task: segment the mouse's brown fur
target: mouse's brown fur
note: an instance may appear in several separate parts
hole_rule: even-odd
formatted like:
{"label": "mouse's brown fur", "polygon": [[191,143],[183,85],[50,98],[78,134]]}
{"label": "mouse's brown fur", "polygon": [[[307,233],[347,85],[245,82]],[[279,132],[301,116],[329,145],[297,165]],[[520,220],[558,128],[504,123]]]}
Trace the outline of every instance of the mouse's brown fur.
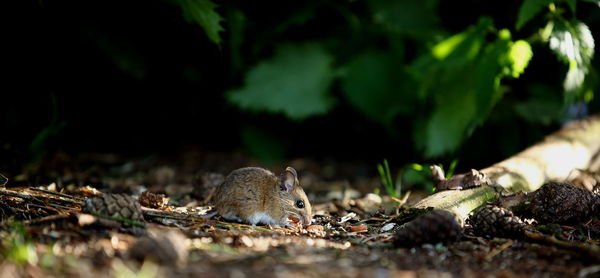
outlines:
{"label": "mouse's brown fur", "polygon": [[[248,167],[235,170],[229,174],[225,180],[217,189],[214,200],[216,209],[220,215],[229,220],[237,220],[255,225],[259,223],[284,226],[288,224],[288,217],[293,216],[299,218],[305,226],[310,224],[312,211],[307,197],[299,183],[296,171],[290,167],[279,177],[266,169],[255,167]],[[301,203],[305,207],[298,207]]]}

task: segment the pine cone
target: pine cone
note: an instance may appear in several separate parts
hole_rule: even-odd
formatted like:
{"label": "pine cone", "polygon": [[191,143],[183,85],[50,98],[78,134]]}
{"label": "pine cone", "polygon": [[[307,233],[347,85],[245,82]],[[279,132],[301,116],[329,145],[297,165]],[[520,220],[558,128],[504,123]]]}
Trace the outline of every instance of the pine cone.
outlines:
{"label": "pine cone", "polygon": [[469,219],[470,222],[477,235],[484,236],[509,237],[507,238],[516,237],[520,237],[527,228],[527,225],[519,218],[513,215],[512,211],[504,208],[493,205],[487,205],[473,214]]}
{"label": "pine cone", "polygon": [[598,199],[593,196],[589,191],[566,183],[549,182],[545,184],[539,189],[532,194],[530,208],[535,219],[544,223],[577,223],[585,220],[592,215],[593,211],[598,207],[597,203]]}
{"label": "pine cone", "polygon": [[140,204],[130,196],[125,194],[104,194],[104,196],[87,199],[85,204],[84,211],[103,217],[109,217],[114,219],[112,220],[126,219],[142,223],[144,222]]}
{"label": "pine cone", "polygon": [[434,210],[419,217],[414,220],[403,225],[396,235],[395,242],[394,242],[396,246],[409,246],[420,245],[426,243],[437,243],[439,242],[446,243],[454,241],[458,238],[461,232],[462,228],[458,220],[455,215],[447,211],[441,210]]}

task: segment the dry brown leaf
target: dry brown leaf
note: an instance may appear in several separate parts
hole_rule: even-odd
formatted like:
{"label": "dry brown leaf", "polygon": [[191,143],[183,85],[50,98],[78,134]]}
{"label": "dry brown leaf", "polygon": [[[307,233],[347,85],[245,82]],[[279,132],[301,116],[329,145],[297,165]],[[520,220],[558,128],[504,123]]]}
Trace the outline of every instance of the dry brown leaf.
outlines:
{"label": "dry brown leaf", "polygon": [[361,225],[351,226],[351,231],[357,233],[366,233],[368,232],[368,228],[367,225],[363,224],[359,224]]}

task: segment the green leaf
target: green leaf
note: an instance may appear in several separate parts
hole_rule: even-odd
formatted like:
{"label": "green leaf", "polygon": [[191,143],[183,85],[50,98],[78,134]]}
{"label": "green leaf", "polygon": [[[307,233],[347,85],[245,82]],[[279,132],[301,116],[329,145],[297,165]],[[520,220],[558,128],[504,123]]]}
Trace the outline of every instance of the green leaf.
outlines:
{"label": "green leaf", "polygon": [[516,24],[516,29],[519,30],[537,14],[545,7],[551,3],[552,3],[552,0],[525,0],[521,6],[519,10],[518,16]]}
{"label": "green leaf", "polygon": [[567,101],[571,101],[578,97],[580,97],[585,89],[585,79],[591,67],[591,60],[594,54],[595,48],[595,42],[590,30],[584,23],[574,20],[572,21],[560,21],[555,24],[549,40],[549,47],[558,57],[562,61],[568,65],[568,71],[563,84]]}
{"label": "green leaf", "polygon": [[394,183],[391,174],[390,168],[387,159],[384,159],[383,165],[381,164],[377,164],[377,168],[380,175],[380,177],[381,181],[389,196],[396,198],[399,198],[401,194],[401,184],[399,183]]}
{"label": "green leaf", "polygon": [[540,125],[549,125],[564,120],[565,112],[564,102],[561,96],[562,92],[560,89],[548,84],[540,83],[532,83],[527,86],[527,93],[529,96],[524,100],[514,104],[512,107],[517,115],[529,123]]}
{"label": "green leaf", "polygon": [[565,0],[565,1],[569,7],[571,11],[571,12],[575,13],[576,12],[576,8],[577,0]]}
{"label": "green leaf", "polygon": [[[511,46],[516,45],[510,41],[510,32],[506,30],[498,31],[498,38],[492,43],[485,44],[487,22],[484,20],[477,26],[468,29],[461,40],[440,60],[433,58],[434,62],[422,63],[415,63],[413,70],[422,72],[419,78],[427,95],[433,96],[434,101],[431,116],[415,133],[415,141],[418,147],[423,148],[427,157],[436,157],[454,151],[472,132],[474,128],[482,123],[501,96],[500,81],[506,74],[512,73],[513,68],[524,68],[523,61],[519,60],[521,64],[512,62],[510,58]],[[437,53],[431,53],[432,58]]]}
{"label": "green leaf", "polygon": [[[462,32],[450,37],[439,43],[432,48],[432,52],[433,56],[439,60],[443,60],[451,53],[462,43],[466,40],[469,33],[465,32]],[[475,52],[477,51],[475,48]]]}
{"label": "green leaf", "polygon": [[315,44],[307,44],[303,45],[287,45],[280,47],[273,58],[261,62],[249,70],[245,79],[245,85],[241,88],[226,92],[227,99],[241,108],[252,111],[264,111],[274,113],[282,113],[291,119],[300,120],[312,116],[325,114],[334,104],[334,99],[327,93],[333,79],[332,63],[333,57],[320,46]]}
{"label": "green leaf", "polygon": [[[455,150],[465,138],[468,125],[475,113],[476,103],[471,93],[462,97],[462,101],[447,102],[446,105],[436,108],[427,123],[426,129],[425,148],[425,155],[428,157],[436,157]],[[453,98],[457,100],[461,98]]]}
{"label": "green leaf", "polygon": [[343,93],[350,103],[371,119],[385,125],[391,124],[394,118],[400,113],[409,113],[413,108],[414,96],[412,91],[405,88],[409,85],[405,74],[401,69],[401,64],[391,55],[380,52],[370,51],[355,57],[347,66],[345,75],[341,81],[341,85]]}
{"label": "green leaf", "polygon": [[508,58],[510,63],[511,73],[512,77],[517,78],[522,74],[527,66],[533,55],[533,53],[530,44],[526,41],[522,40],[518,40],[511,45],[508,55]]}
{"label": "green leaf", "polygon": [[563,118],[564,114],[563,103],[560,99],[558,100],[545,97],[547,98],[534,98],[515,104],[514,108],[517,114],[528,122],[536,124],[549,125],[557,122]]}
{"label": "green leaf", "polygon": [[386,27],[391,31],[407,35],[418,38],[429,38],[438,33],[439,33],[439,20],[437,16],[437,12],[438,0],[408,0],[398,1],[376,0],[369,0],[367,3],[372,12],[374,21]]}
{"label": "green leaf", "polygon": [[221,44],[221,38],[219,34],[223,29],[220,23],[223,19],[215,10],[218,6],[209,0],[177,0],[177,2],[182,8],[184,18],[190,23],[194,23],[203,28],[210,40],[216,44]]}
{"label": "green leaf", "polygon": [[442,81],[441,79],[449,79],[443,76],[449,71],[454,72],[456,68],[460,68],[472,62],[477,56],[481,48],[485,41],[485,35],[487,30],[492,27],[491,19],[486,17],[482,17],[477,24],[468,28],[464,31],[454,35],[440,42],[432,47],[431,53],[419,56],[409,68],[410,75],[421,84],[421,88],[417,92],[417,96],[422,99],[431,93],[437,90],[438,83]]}

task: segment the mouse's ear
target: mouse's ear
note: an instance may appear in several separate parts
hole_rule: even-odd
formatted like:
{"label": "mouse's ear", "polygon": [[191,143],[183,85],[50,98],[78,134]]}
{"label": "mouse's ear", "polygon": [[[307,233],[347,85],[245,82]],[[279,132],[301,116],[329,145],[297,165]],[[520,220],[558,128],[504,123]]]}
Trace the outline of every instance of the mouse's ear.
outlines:
{"label": "mouse's ear", "polygon": [[295,169],[291,167],[287,167],[283,176],[282,182],[283,182],[282,190],[288,192],[292,191],[293,187],[298,183],[297,177],[297,173]]}

